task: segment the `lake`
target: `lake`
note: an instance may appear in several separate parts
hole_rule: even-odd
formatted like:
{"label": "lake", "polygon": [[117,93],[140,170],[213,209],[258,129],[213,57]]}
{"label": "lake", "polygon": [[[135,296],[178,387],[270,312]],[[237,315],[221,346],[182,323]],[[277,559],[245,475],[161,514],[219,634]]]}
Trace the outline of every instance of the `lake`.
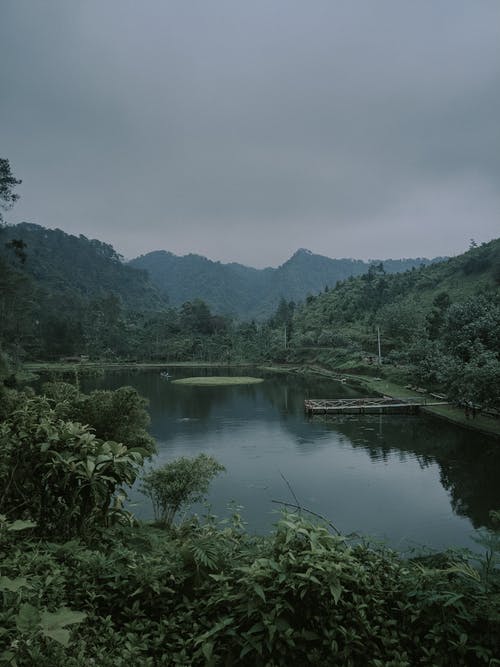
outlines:
{"label": "lake", "polygon": [[[333,381],[245,369],[169,368],[173,379],[201,375],[258,375],[265,378],[264,383],[244,386],[197,387],[177,385],[160,377],[159,371],[113,371],[100,378],[82,379],[82,389],[106,388],[113,389],[123,385],[133,386],[150,401],[151,431],[157,442],[158,452],[151,465],[157,466],[180,456],[193,456],[202,451],[212,455],[227,468],[212,484],[208,498],[212,512],[222,517],[228,514],[228,504],[234,502],[243,507],[242,515],[252,532],[267,532],[276,521],[278,505],[271,501],[296,502],[283,477],[288,481],[301,505],[328,518],[344,533],[358,532],[386,540],[401,552],[420,544],[439,549],[451,546],[477,547],[472,540],[474,529],[488,525],[488,510],[500,508],[500,442],[429,417],[400,415],[350,416],[308,419],[303,412],[304,398],[334,398],[362,396],[361,391]],[[134,512],[142,518],[151,518],[150,505],[135,485],[130,494]]]}

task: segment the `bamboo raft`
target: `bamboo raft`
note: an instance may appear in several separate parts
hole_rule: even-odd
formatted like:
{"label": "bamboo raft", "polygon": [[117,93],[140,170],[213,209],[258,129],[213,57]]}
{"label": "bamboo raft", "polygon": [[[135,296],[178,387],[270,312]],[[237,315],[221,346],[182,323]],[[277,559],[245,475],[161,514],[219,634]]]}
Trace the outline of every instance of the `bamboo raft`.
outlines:
{"label": "bamboo raft", "polygon": [[385,397],[369,397],[353,399],[306,399],[304,403],[304,409],[306,414],[310,416],[320,414],[409,414],[417,414],[421,407],[427,406],[448,404],[448,401],[434,400],[430,400],[422,397],[408,398],[396,398],[384,396]]}

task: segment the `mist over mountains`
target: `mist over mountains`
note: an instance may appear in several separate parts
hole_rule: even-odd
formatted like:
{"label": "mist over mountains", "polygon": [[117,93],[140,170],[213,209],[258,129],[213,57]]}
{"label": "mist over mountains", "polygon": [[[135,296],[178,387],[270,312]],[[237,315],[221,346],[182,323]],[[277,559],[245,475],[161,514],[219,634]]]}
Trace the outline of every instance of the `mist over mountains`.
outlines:
{"label": "mist over mountains", "polygon": [[[288,301],[302,301],[310,294],[316,294],[328,287],[333,287],[337,281],[366,273],[372,262],[346,258],[334,259],[313,253],[303,248],[298,250],[283,264],[276,268],[257,269],[239,264],[215,262],[197,254],[181,256],[163,250],[151,252],[130,261],[129,266],[147,271],[153,283],[168,299],[170,304],[176,306],[195,298],[201,298],[216,312],[235,316],[245,319],[260,319],[270,316],[276,309],[282,297]],[[415,258],[411,259],[394,259],[382,260],[386,273],[401,272],[442,259]]]}

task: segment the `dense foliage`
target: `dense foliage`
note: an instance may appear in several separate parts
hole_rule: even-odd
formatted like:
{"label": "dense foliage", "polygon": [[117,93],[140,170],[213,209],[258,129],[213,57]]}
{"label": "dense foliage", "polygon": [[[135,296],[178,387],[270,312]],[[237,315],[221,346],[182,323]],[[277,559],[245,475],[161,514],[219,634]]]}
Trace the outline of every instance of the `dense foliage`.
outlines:
{"label": "dense foliage", "polygon": [[131,665],[371,665],[376,666],[451,665],[493,665],[499,653],[499,575],[490,559],[475,567],[462,556],[443,557],[438,565],[402,560],[392,552],[362,544],[354,545],[297,516],[284,516],[271,536],[253,539],[236,525],[218,527],[212,523],[199,527],[195,521],[170,533],[141,527],[107,529],[96,543],[32,541],[26,533],[4,532],[0,548],[3,553],[0,583],[3,594],[0,643],[4,664],[81,667],[94,664],[104,667]]}
{"label": "dense foliage", "polygon": [[[195,518],[166,530],[137,524],[120,505],[121,490],[137,477],[148,452],[133,447],[144,427],[143,403],[127,389],[83,395],[73,386],[59,384],[46,386],[41,396],[4,389],[5,414],[0,430],[0,594],[0,663],[13,666],[68,667],[144,665],[398,665],[494,665],[500,650],[500,539],[492,533],[485,534],[486,556],[474,557],[466,552],[407,560],[382,547],[330,533],[321,523],[310,523],[299,515],[284,515],[271,535],[259,537],[246,534],[238,515],[220,525],[209,515],[202,524]],[[221,466],[208,456],[170,462],[155,476],[147,472],[144,483],[158,495],[160,509],[168,509],[200,497]],[[119,426],[116,418],[125,396],[132,407],[129,425],[132,436],[125,442],[103,440],[104,433],[117,437]],[[96,430],[75,420],[77,413],[90,419]],[[98,404],[106,406],[103,415],[98,415]]]}
{"label": "dense foliage", "polygon": [[[133,483],[145,458],[154,451],[154,443],[144,429],[148,419],[143,401],[132,388],[123,388],[115,392],[94,392],[88,396],[81,395],[69,385],[48,387],[45,395],[34,396],[29,393],[8,395],[5,402],[9,407],[0,426],[0,511],[9,519],[21,518],[34,521],[41,535],[67,538],[87,535],[97,526],[107,525],[113,515],[119,516],[125,486]],[[131,409],[129,414],[120,412],[124,396]],[[120,420],[130,426],[130,434],[124,430]],[[103,405],[103,413],[99,414],[98,405]]]}
{"label": "dense foliage", "polygon": [[5,158],[0,158],[0,223],[2,223],[3,219],[1,211],[8,211],[18,199],[19,195],[15,191],[15,187],[21,183],[20,179],[16,179],[12,172],[9,160]]}
{"label": "dense foliage", "polygon": [[473,245],[467,253],[447,261],[396,275],[387,275],[382,264],[374,264],[365,275],[341,282],[324,294],[309,299],[295,313],[288,359],[321,361],[336,367],[357,367],[366,371],[363,360],[377,354],[377,328],[380,328],[385,366],[377,369],[378,375],[393,369],[400,380],[416,382],[430,389],[441,389],[458,401],[469,401],[485,406],[500,407],[500,240],[478,246]]}
{"label": "dense foliage", "polygon": [[46,297],[72,299],[80,302],[113,294],[118,297],[126,309],[131,310],[151,311],[165,307],[166,302],[149,280],[146,272],[134,268],[123,262],[123,258],[110,245],[95,239],[87,239],[84,235],[76,236],[68,234],[58,229],[47,229],[32,223],[4,226],[3,233],[4,244],[16,239],[25,243],[25,259],[21,268],[25,274],[36,281],[36,285]]}
{"label": "dense foliage", "polygon": [[[203,299],[210,308],[221,314],[236,316],[241,319],[253,319],[262,320],[270,317],[276,309],[281,299],[292,301],[304,300],[308,293],[315,294],[323,290],[326,284],[332,286],[339,280],[365,273],[370,264],[361,260],[347,259],[332,259],[301,248],[289,259],[277,268],[256,269],[235,263],[225,264],[209,260],[202,256],[191,254],[181,257],[165,251],[153,251],[130,262],[132,266],[148,271],[154,284],[168,297],[172,305],[181,306],[184,302],[199,298]],[[426,259],[415,259],[387,260],[384,265],[389,273],[404,271],[430,262]]]}
{"label": "dense foliage", "polygon": [[[23,223],[1,229],[0,261],[0,341],[14,360],[31,359],[54,360],[83,355],[96,359],[184,360],[188,359],[233,361],[270,358],[281,353],[283,335],[273,331],[282,304],[304,298],[307,293],[321,291],[326,284],[334,285],[336,280],[365,271],[369,265],[358,260],[334,260],[300,251],[278,269],[255,270],[235,264],[222,265],[193,255],[181,259],[167,253],[153,253],[145,266],[154,276],[159,261],[158,286],[168,282],[168,296],[153,285],[139,260],[127,266],[109,244],[67,234],[59,230],[49,230],[34,224]],[[418,264],[422,260],[388,260],[388,270],[396,271]],[[237,315],[247,321],[254,316],[260,317],[259,324],[238,322],[227,314]]]}

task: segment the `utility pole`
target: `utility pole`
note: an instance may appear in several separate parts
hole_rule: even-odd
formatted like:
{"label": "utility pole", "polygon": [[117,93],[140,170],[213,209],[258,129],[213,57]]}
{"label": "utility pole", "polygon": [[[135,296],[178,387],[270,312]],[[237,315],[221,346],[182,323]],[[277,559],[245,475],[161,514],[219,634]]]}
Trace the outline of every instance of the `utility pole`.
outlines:
{"label": "utility pole", "polygon": [[284,348],[287,349],[287,327],[285,323],[284,328]]}
{"label": "utility pole", "polygon": [[377,328],[378,349],[378,364],[380,365],[382,364],[381,349],[380,329],[379,325]]}

